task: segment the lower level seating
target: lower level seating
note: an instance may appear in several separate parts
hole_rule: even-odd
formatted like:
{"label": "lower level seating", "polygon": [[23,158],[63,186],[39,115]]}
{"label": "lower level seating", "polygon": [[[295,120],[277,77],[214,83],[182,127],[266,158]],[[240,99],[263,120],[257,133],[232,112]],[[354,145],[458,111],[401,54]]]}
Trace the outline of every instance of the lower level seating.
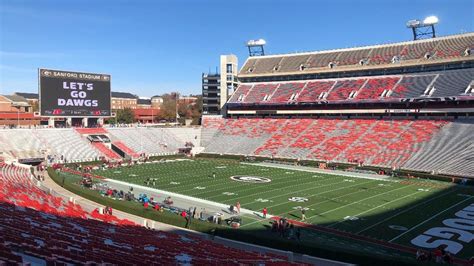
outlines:
{"label": "lower level seating", "polygon": [[99,151],[103,154],[110,159],[121,159],[121,157],[116,153],[114,151],[110,149],[104,144],[100,142],[92,142],[92,145]]}
{"label": "lower level seating", "polygon": [[[297,118],[291,119],[259,118],[247,119],[220,119],[217,131],[212,137],[204,152],[223,154],[230,153],[250,155],[324,161],[349,162],[361,162],[369,165],[391,167],[402,167],[406,166],[415,170],[423,170],[436,169],[441,172],[462,175],[474,176],[474,170],[471,152],[474,152],[472,142],[467,135],[473,132],[472,122],[451,122],[443,120],[414,120],[404,119],[388,120],[366,119],[317,119]],[[454,142],[457,138],[460,142],[452,143],[448,147],[439,146],[439,142]],[[439,154],[433,153],[428,147],[437,147]],[[445,158],[442,163],[435,158]],[[451,128],[459,128],[459,130],[446,130]],[[205,124],[203,130],[207,130]]]}
{"label": "lower level seating", "polygon": [[293,265],[282,257],[275,254],[265,254],[232,248],[206,240],[196,235],[184,233],[180,234],[169,232],[150,230],[126,220],[121,220],[112,215],[103,215],[95,211],[88,213],[82,209],[80,205],[65,201],[61,198],[50,195],[37,188],[29,179],[28,169],[10,165],[0,164],[0,221],[0,264],[83,264],[152,265],[158,264],[165,265],[240,265],[244,264],[287,265]]}
{"label": "lower level seating", "polygon": [[125,153],[129,155],[134,158],[135,158],[139,157],[139,153],[138,155],[137,153],[122,142],[120,141],[116,141],[112,143],[114,145],[120,149]]}

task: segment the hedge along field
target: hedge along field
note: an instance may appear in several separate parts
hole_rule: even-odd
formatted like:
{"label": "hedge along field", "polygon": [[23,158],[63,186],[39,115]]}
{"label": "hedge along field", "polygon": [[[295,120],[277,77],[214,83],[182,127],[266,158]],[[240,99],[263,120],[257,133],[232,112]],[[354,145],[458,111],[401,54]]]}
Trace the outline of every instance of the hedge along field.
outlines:
{"label": "hedge along field", "polygon": [[[289,169],[283,169],[257,165],[243,164],[235,160],[223,159],[197,159],[193,160],[181,160],[94,171],[94,174],[135,184],[145,185],[148,178],[155,179],[147,185],[159,189],[231,205],[239,201],[244,208],[260,212],[265,206],[270,214],[286,217],[297,220],[301,220],[301,207],[306,210],[306,223],[314,224],[417,248],[425,248],[436,246],[430,242],[437,240],[444,241],[449,240],[429,231],[426,235],[427,230],[438,227],[454,228],[445,225],[443,221],[456,218],[456,213],[474,204],[474,193],[471,188],[438,181],[407,179],[397,179],[377,180],[325,174]],[[453,238],[449,250],[458,257],[468,258],[474,254],[474,244]],[[243,229],[253,230],[262,226],[265,221],[255,221],[243,225]],[[464,228],[467,233],[474,233],[470,228],[468,224],[457,226]]]}

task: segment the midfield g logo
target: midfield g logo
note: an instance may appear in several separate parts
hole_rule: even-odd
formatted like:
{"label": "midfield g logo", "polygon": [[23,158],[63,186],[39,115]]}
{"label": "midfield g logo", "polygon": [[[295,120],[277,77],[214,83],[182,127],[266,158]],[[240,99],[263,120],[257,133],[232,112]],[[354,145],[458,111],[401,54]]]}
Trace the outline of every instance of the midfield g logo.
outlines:
{"label": "midfield g logo", "polygon": [[271,179],[263,177],[253,176],[244,176],[238,175],[236,176],[231,176],[230,178],[235,181],[250,183],[267,183],[271,182]]}
{"label": "midfield g logo", "polygon": [[288,199],[289,201],[296,202],[307,202],[308,200],[307,198],[299,197],[292,197]]}

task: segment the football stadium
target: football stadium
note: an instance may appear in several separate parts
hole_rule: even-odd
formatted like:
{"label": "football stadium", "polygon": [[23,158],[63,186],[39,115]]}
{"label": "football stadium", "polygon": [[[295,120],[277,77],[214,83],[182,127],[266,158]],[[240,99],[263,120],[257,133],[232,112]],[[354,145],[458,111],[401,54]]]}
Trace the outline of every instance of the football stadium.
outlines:
{"label": "football stadium", "polygon": [[[474,265],[474,32],[435,36],[436,17],[429,17],[423,21],[409,21],[407,26],[414,36],[413,40],[344,48],[335,43],[330,50],[265,54],[266,41],[262,39],[247,42],[249,54],[236,74],[236,88],[225,97],[220,114],[201,114],[196,121],[184,121],[177,112],[181,105],[194,106],[194,100],[174,97],[175,119],[158,121],[165,104],[155,108],[153,98],[146,100],[113,91],[114,75],[37,66],[38,94],[17,93],[0,97],[0,265],[391,265],[441,264]],[[132,123],[116,122],[121,113],[121,105],[135,104]]]}

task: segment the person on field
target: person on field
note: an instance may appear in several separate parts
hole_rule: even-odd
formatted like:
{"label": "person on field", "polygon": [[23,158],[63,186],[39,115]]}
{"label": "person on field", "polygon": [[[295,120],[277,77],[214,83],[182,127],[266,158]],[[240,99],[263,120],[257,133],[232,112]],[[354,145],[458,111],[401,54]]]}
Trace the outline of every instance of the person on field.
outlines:
{"label": "person on field", "polygon": [[267,209],[265,206],[262,211],[263,217],[264,218],[266,218],[267,214]]}
{"label": "person on field", "polygon": [[306,218],[305,212],[306,212],[305,208],[301,208],[301,221],[304,221]]}
{"label": "person on field", "polygon": [[240,214],[240,208],[241,206],[239,201],[237,201],[236,205],[237,213]]}

